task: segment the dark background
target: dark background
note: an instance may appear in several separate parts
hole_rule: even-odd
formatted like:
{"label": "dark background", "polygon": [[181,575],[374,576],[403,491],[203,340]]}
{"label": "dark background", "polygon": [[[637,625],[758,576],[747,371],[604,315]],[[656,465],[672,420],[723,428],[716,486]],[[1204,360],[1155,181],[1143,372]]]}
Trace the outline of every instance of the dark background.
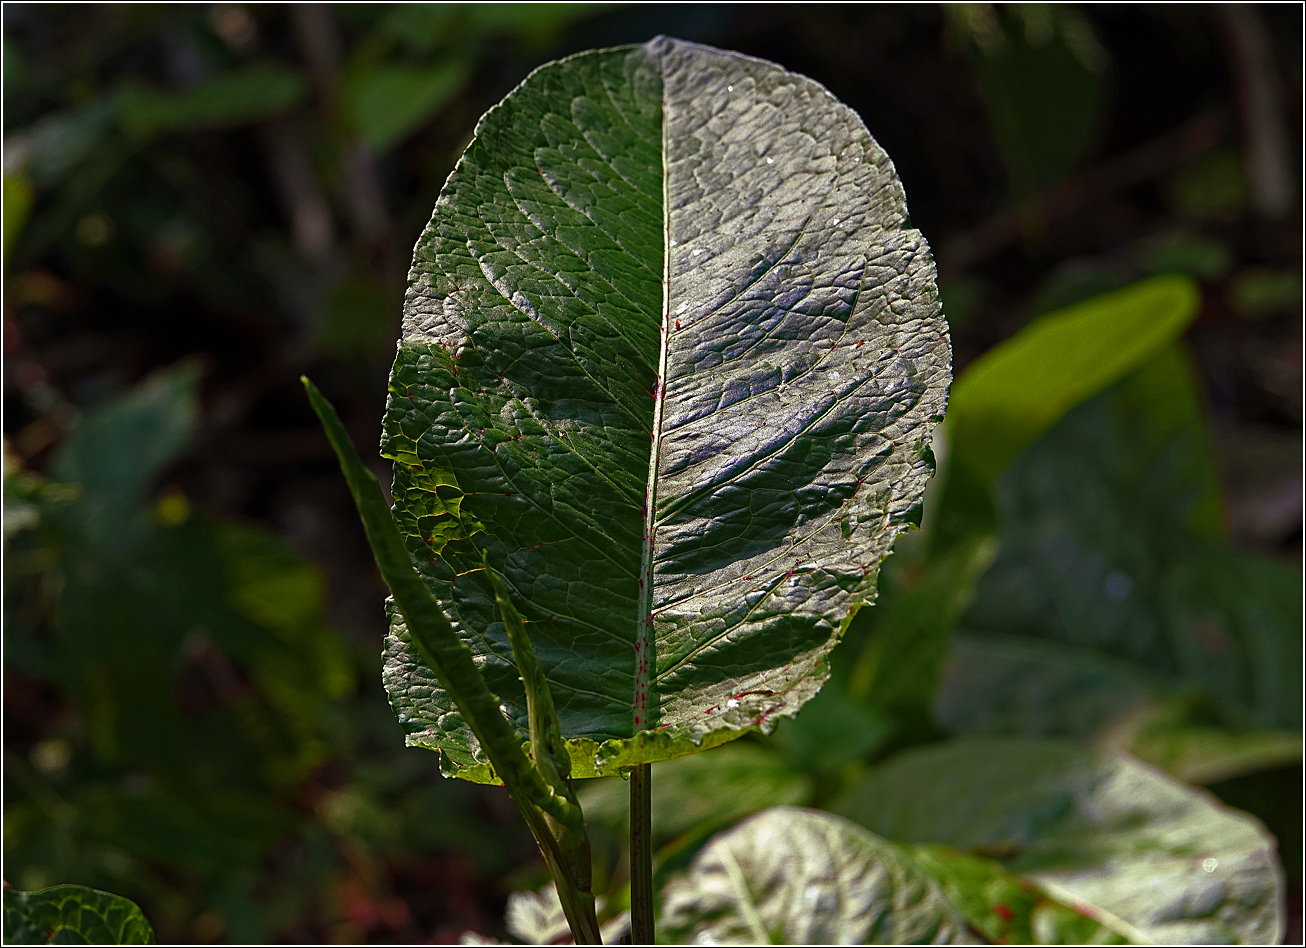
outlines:
{"label": "dark background", "polygon": [[[384,594],[338,470],[297,381],[306,372],[331,396],[360,446],[376,445],[411,248],[478,116],[540,64],[578,50],[672,35],[756,55],[815,78],[861,114],[903,178],[913,223],[934,246],[958,370],[1040,313],[1158,272],[1184,272],[1200,280],[1204,305],[1186,339],[1197,361],[1234,544],[1295,563],[1301,556],[1301,6],[885,6],[881,5],[92,6],[4,5],[4,422],[7,472],[49,473],[76,422],[158,370],[187,362],[199,380],[198,421],[136,504],[172,539],[132,542],[63,533],[5,572],[5,879],[22,889],[79,881],[137,898],[165,941],[454,940],[463,929],[499,934],[505,893],[543,880],[529,835],[500,791],[440,779],[435,754],[405,748],[379,682]],[[213,593],[195,577],[231,570],[284,580],[303,615],[283,623],[289,656],[314,651],[317,672],[287,686],[277,658],[240,646],[243,622],[281,622],[218,604],[202,634],[175,617]],[[1225,791],[1235,802],[1300,835],[1300,778],[1297,767]],[[171,682],[152,706],[135,699],[155,651]],[[130,569],[157,575],[170,592],[131,587]],[[118,660],[72,668],[91,648],[117,649]],[[163,716],[180,722],[157,740],[138,728]],[[87,638],[71,653],[61,623]],[[1300,851],[1284,863],[1300,883]]]}

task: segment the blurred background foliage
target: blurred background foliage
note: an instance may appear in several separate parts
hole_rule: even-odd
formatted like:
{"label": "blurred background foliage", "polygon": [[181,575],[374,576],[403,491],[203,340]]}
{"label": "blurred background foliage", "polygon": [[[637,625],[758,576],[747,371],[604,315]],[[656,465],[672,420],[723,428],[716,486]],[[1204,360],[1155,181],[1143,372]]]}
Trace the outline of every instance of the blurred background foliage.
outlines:
{"label": "blurred background foliage", "polygon": [[[768,58],[817,79],[857,111],[895,160],[917,225],[933,243],[954,343],[961,411],[949,426],[923,526],[886,565],[880,604],[857,618],[822,695],[778,732],[660,767],[654,805],[665,876],[714,830],[762,805],[827,802],[892,749],[958,734],[1070,736],[1136,754],[1257,814],[1278,834],[1300,938],[1301,728],[1301,9],[1295,6],[821,5],[4,5],[4,870],[21,890],[68,882],[97,886],[139,901],[163,941],[452,941],[466,928],[502,936],[506,893],[544,881],[533,845],[502,791],[440,778],[434,754],[405,747],[379,683],[383,591],[337,468],[296,382],[308,371],[336,403],[359,444],[376,444],[410,250],[477,118],[538,64],[578,50],[671,34]],[[1108,326],[1156,329],[1160,312],[1105,293],[1165,275],[1179,281],[1180,315],[1074,392],[1003,366],[998,352],[1062,358],[1074,339],[1100,347]],[[623,787],[598,781],[586,789],[600,882],[620,904]],[[1021,432],[984,405],[1057,406]],[[1055,351],[1042,342],[1068,311],[1088,320]]]}

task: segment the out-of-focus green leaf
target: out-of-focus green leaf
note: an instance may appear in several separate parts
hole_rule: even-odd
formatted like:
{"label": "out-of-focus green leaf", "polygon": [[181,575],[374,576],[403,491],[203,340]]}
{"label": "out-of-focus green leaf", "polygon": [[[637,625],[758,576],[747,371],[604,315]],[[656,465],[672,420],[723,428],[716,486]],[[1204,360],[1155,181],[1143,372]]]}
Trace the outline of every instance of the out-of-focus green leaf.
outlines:
{"label": "out-of-focus green leaf", "polygon": [[221,530],[219,538],[227,564],[228,596],[233,607],[254,621],[269,628],[280,630],[298,628],[316,621],[321,616],[325,595],[323,580],[318,570],[261,530],[228,525]]}
{"label": "out-of-focus green leaf", "polygon": [[[459,25],[467,10],[466,5],[427,3],[397,4],[389,8],[373,29],[373,35],[385,45],[398,45],[412,52],[426,56],[462,37]],[[376,55],[364,46],[363,55]]]}
{"label": "out-of-focus green leaf", "polygon": [[1277,942],[1283,926],[1283,876],[1274,854],[1274,841],[1254,818],[1223,806],[1207,795],[1126,757],[1095,752],[1068,742],[972,738],[906,751],[876,768],[834,808],[887,839],[909,843],[940,843],[1001,860],[1010,871],[1029,877],[1058,899],[1093,914],[1118,932],[1136,931],[1130,939],[1180,944],[1204,941],[1263,944]]}
{"label": "out-of-focus green leaf", "polygon": [[111,95],[101,95],[89,105],[47,115],[28,128],[6,134],[6,165],[12,169],[16,166],[39,188],[47,188],[64,182],[72,170],[96,152],[115,117],[115,103]]}
{"label": "out-of-focus green leaf", "polygon": [[[55,458],[54,471],[73,483],[44,482],[12,470],[6,480],[6,500],[33,506],[37,518],[6,549],[6,661],[59,689],[77,714],[60,755],[34,753],[32,762],[6,757],[6,816],[6,869],[28,889],[72,876],[136,895],[147,864],[168,865],[211,896],[234,941],[265,942],[272,936],[268,894],[258,891],[275,847],[291,839],[309,842],[302,811],[290,801],[339,740],[333,700],[351,692],[354,666],[341,637],[324,623],[322,582],[312,567],[263,530],[195,514],[175,490],[160,504],[149,504],[149,482],[186,447],[196,418],[196,371],[186,367],[162,374],[80,419]],[[24,609],[11,625],[11,581],[23,559],[57,595],[43,610]],[[316,875],[316,856],[303,872]]]}
{"label": "out-of-focus green leaf", "polygon": [[1147,265],[1152,273],[1175,273],[1208,280],[1221,278],[1228,272],[1233,263],[1231,252],[1225,244],[1208,236],[1180,230],[1152,242],[1147,247]]}
{"label": "out-of-focus green leaf", "polygon": [[988,633],[972,635],[963,629],[954,635],[942,675],[933,716],[940,727],[953,733],[1006,734],[1027,737],[1070,736],[1088,738],[1165,692],[1166,683],[1144,668],[1114,658],[1109,652],[1074,647],[1066,642]]}
{"label": "out-of-focus green leaf", "polygon": [[119,90],[117,104],[119,121],[128,134],[136,138],[147,138],[172,132],[249,123],[288,111],[302,100],[308,92],[307,82],[298,71],[274,61],[263,61],[240,66],[182,91],[162,91],[138,82],[128,82]]}
{"label": "out-of-focus green leaf", "polygon": [[914,860],[939,883],[948,897],[972,926],[994,944],[1064,944],[1075,945],[1128,943],[1130,938],[1108,927],[1112,919],[1098,920],[1054,898],[1033,883],[1009,872],[997,861],[939,845],[917,845],[907,849]]}
{"label": "out-of-focus green leaf", "polygon": [[1118,450],[1125,456],[1134,452],[1132,476],[1142,489],[1148,491],[1157,511],[1163,513],[1164,526],[1213,538],[1225,536],[1225,503],[1196,371],[1190,355],[1182,345],[1174,344],[1161,349],[1121,382],[1119,394],[1105,396],[1115,400],[1113,415]]}
{"label": "out-of-focus green leaf", "polygon": [[[653,835],[659,844],[706,824],[715,830],[763,808],[808,802],[812,789],[811,778],[772,750],[753,744],[732,743],[703,753],[668,761],[657,766],[651,792]],[[625,833],[628,821],[629,784],[617,777],[581,783],[578,795],[587,820]]]}
{"label": "out-of-focus green leaf", "polygon": [[198,415],[198,402],[195,389],[198,378],[198,367],[190,363],[155,374],[127,395],[88,413],[61,445],[50,468],[54,480],[79,485],[98,514],[114,521],[139,506],[151,481],[164,466],[176,459],[191,441]]}
{"label": "out-of-focus green leaf", "polygon": [[496,3],[492,4],[400,4],[391,9],[377,25],[375,35],[417,54],[428,55],[442,49],[464,53],[469,43],[493,38],[515,40],[528,47],[541,48],[556,42],[563,31],[574,22],[600,14],[608,5],[601,3]]}
{"label": "out-of-focus green leaf", "polygon": [[470,29],[479,34],[512,34],[535,46],[542,46],[555,39],[567,26],[576,21],[602,12],[606,3],[568,3],[504,3],[468,5],[464,8]]}
{"label": "out-of-focus green leaf", "polygon": [[1303,292],[1301,272],[1279,272],[1258,268],[1247,268],[1236,273],[1230,283],[1229,292],[1230,300],[1238,312],[1245,317],[1257,318],[1280,311],[1300,310]]}
{"label": "out-of-focus green leaf", "polygon": [[893,713],[912,713],[928,709],[957,619],[969,605],[978,579],[988,567],[997,549],[994,538],[980,534],[966,537],[944,553],[897,573],[892,593],[874,611],[853,620],[867,626],[867,640],[851,672],[848,689],[852,697],[867,702],[870,706]]}
{"label": "out-of-focus green leaf", "polygon": [[1112,390],[1077,408],[1014,464],[997,485],[1002,521],[999,552],[961,623],[965,632],[945,674],[939,714],[950,729],[1087,736],[1128,711],[1134,701],[1197,689],[1222,705],[1222,723],[1239,728],[1297,728],[1300,721],[1300,571],[1291,565],[1235,552],[1222,542],[1223,503],[1190,368],[1179,350],[1166,350]]}
{"label": "out-of-focus green leaf", "polygon": [[153,929],[136,904],[126,898],[79,885],[60,885],[34,892],[23,892],[5,887],[3,894],[3,926],[5,943],[22,945],[83,944],[141,945],[155,943]]}
{"label": "out-of-focus green leaf", "polygon": [[834,775],[847,765],[864,758],[882,746],[892,734],[892,723],[888,716],[852,698],[839,680],[832,678],[795,718],[784,720],[773,735],[776,744],[800,771]]}
{"label": "out-of-focus green leaf", "polygon": [[1163,275],[1039,318],[1015,337],[989,351],[964,371],[954,385],[948,413],[948,431],[954,462],[965,464],[989,480],[997,477],[1016,456],[1076,404],[1136,368],[1182,333],[1195,315],[1200,297],[1190,278]]}
{"label": "out-of-focus green leaf", "polygon": [[1242,159],[1237,150],[1231,147],[1221,147],[1206,152],[1194,158],[1178,171],[1169,182],[1168,190],[1172,201],[1180,212],[1195,218],[1233,219],[1244,211],[1248,203],[1248,187]]}
{"label": "out-of-focus green leaf", "polygon": [[383,154],[438,111],[462,86],[468,76],[468,62],[456,58],[430,66],[383,64],[361,70],[352,76],[344,91],[344,106],[350,124],[375,152]]}
{"label": "out-of-focus green leaf", "polygon": [[[1164,499],[1166,504],[1184,504],[1189,523],[1217,536],[1222,530],[1222,502],[1190,367],[1171,344],[1195,314],[1196,289],[1187,277],[1165,277],[1107,294],[1042,317],[968,367],[954,387],[948,416],[944,481],[927,500],[932,513],[924,548],[910,564],[890,572],[879,605],[854,617],[850,635],[864,643],[850,675],[849,693],[874,708],[894,714],[898,731],[920,737],[932,730],[928,715],[958,620],[971,603],[977,582],[993,558],[998,521],[991,490],[993,480],[1072,407],[1145,362],[1148,366],[1129,383],[1149,422],[1147,459],[1165,452],[1175,440],[1184,454],[1189,490]],[[1001,702],[1043,682],[1023,680],[1021,692],[968,689],[986,703]],[[969,675],[1011,677],[988,661],[963,669]]]}
{"label": "out-of-focus green leaf", "polygon": [[850,822],[824,812],[781,806],[758,814],[712,839],[696,856],[687,873],[664,886],[661,900],[660,935],[673,942],[728,944],[974,944],[964,918],[932,878],[899,849]]}
{"label": "out-of-focus green leaf", "polygon": [[316,334],[317,342],[337,359],[350,360],[361,356],[389,358],[393,348],[394,333],[398,325],[401,296],[398,288],[381,286],[373,280],[356,276],[344,280],[333,289],[327,299]]}
{"label": "out-of-focus green leaf", "polygon": [[6,268],[13,248],[17,241],[28,218],[34,198],[34,192],[29,182],[21,174],[4,173],[3,178],[3,263]]}
{"label": "out-of-focus green leaf", "polygon": [[1056,181],[1075,169],[1087,156],[1099,124],[1106,89],[1107,57],[1085,15],[1070,6],[1050,4],[1003,5],[957,4],[948,8],[953,27],[973,42],[975,68],[992,126],[1009,166],[1015,192],[1020,196]]}
{"label": "out-of-focus green leaf", "polygon": [[1190,783],[1211,784],[1246,774],[1294,763],[1302,760],[1303,742],[1301,733],[1272,730],[1241,731],[1224,728],[1157,722],[1146,727],[1134,737],[1129,746],[1134,755]]}
{"label": "out-of-focus green leaf", "polygon": [[[943,408],[950,352],[925,242],[906,222],[902,191],[889,161],[854,113],[812,82],[767,62],[661,37],[645,45],[583,54],[543,67],[483,118],[417,245],[398,353],[391,376],[383,454],[395,462],[395,514],[416,563],[516,726],[525,729],[522,687],[481,568],[484,556],[513,592],[553,688],[577,777],[693,753],[795,714],[828,677],[827,658],[853,612],[872,599],[878,569],[894,538],[918,520],[920,498],[933,467],[928,437]],[[453,772],[490,780],[489,766],[398,622],[387,644],[386,686],[411,743],[439,749]]]}
{"label": "out-of-focus green leaf", "polygon": [[[263,628],[272,631],[290,650],[284,657],[300,665],[295,676],[282,675],[276,684],[268,683],[278,693],[298,678],[309,693],[320,692],[337,699],[351,694],[355,684],[353,664],[343,640],[335,632],[325,627],[322,618],[326,602],[323,578],[315,565],[298,556],[276,537],[258,528],[229,523],[215,527],[215,540],[222,553],[228,604],[237,612]],[[256,662],[271,673],[266,660]]]}

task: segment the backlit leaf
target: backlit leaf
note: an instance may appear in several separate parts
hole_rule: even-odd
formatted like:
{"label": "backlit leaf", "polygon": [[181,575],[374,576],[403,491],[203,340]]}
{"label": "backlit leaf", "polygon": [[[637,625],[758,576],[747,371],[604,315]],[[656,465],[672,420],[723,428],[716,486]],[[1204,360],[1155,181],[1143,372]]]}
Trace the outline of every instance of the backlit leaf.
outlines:
{"label": "backlit leaf", "polygon": [[975,944],[963,918],[935,881],[900,849],[848,821],[828,813],[791,807],[777,807],[763,812],[712,839],[695,858],[688,872],[664,887],[659,931],[675,942],[705,944]]}
{"label": "backlit leaf", "polygon": [[1055,897],[1093,915],[1135,940],[1177,944],[1204,942],[1273,944],[1282,931],[1284,883],[1273,839],[1255,818],[1220,805],[1214,798],[1127,757],[1092,751],[1068,742],[1007,739],[969,739],[906,751],[878,767],[834,809],[890,840],[908,843],[941,843],[1002,861],[1008,870],[1032,880]]}
{"label": "backlit leaf", "polygon": [[[931,463],[929,431],[943,413],[950,349],[925,240],[906,225],[904,197],[891,163],[855,115],[816,83],[761,61],[661,37],[643,46],[587,53],[544,67],[483,118],[416,248],[385,425],[383,453],[395,461],[395,513],[415,559],[515,724],[524,733],[526,704],[482,566],[482,552],[504,577],[549,677],[578,777],[684,754],[794,714],[828,676],[826,659],[854,611],[873,598],[877,571],[894,538],[915,520]],[[411,743],[441,749],[448,768],[477,781],[493,778],[479,747],[396,622],[387,647],[386,684]]]}
{"label": "backlit leaf", "polygon": [[948,427],[954,457],[988,480],[997,477],[1011,461],[1071,407],[1142,364],[1183,332],[1196,313],[1200,295],[1190,278],[1162,275],[1039,318],[1018,336],[982,356],[959,377],[952,398]]}

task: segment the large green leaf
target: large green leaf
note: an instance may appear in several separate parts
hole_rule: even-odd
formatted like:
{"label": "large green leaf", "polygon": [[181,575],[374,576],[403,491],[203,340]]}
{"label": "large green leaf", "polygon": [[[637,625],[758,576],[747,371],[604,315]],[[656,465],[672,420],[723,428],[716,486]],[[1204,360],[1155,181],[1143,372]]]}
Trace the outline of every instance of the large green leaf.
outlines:
{"label": "large green leaf", "polygon": [[659,929],[671,941],[707,944],[975,944],[962,915],[930,876],[902,850],[842,818],[824,812],[779,806],[763,812],[712,839],[695,858],[688,872],[664,887]]}
{"label": "large green leaf", "polygon": [[6,944],[40,945],[51,944],[103,944],[126,945],[154,944],[155,939],[153,929],[136,904],[126,898],[80,885],[60,885],[34,892],[24,892],[6,888],[3,894],[3,933]]}
{"label": "large green leaf", "polygon": [[[826,657],[855,611],[873,598],[877,571],[894,538],[917,518],[922,489],[933,467],[928,438],[944,407],[950,352],[926,242],[907,225],[903,192],[888,158],[855,115],[814,82],[759,60],[659,37],[648,45],[582,54],[542,68],[483,118],[417,245],[385,424],[383,453],[395,462],[395,512],[414,559],[523,735],[526,703],[481,558],[503,575],[552,685],[577,777],[686,753],[795,713],[826,679]],[[494,777],[475,740],[396,620],[387,647],[386,685],[411,743],[440,749],[449,770],[479,781]]]}
{"label": "large green leaf", "polygon": [[1282,925],[1284,885],[1273,839],[1254,818],[1222,806],[1213,798],[1126,757],[1095,752],[1068,742],[1007,739],[971,739],[906,751],[877,768],[835,808],[885,838],[910,843],[941,843],[1003,860],[1007,868],[1036,882],[1056,897],[1086,911],[1135,940],[1175,943],[1203,942],[1270,943],[1278,939]]}

